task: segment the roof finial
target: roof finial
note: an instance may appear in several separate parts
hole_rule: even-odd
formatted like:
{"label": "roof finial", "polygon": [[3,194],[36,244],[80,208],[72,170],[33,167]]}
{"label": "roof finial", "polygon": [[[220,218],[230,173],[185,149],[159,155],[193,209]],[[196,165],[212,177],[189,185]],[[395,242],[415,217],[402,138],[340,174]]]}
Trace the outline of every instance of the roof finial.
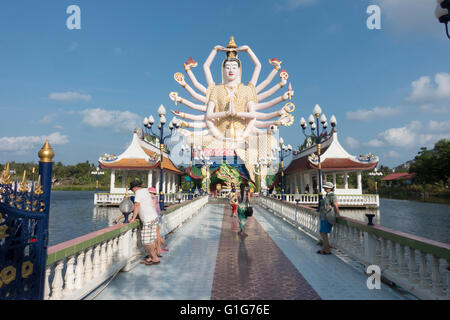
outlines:
{"label": "roof finial", "polygon": [[46,139],[46,141],[44,145],[41,149],[38,154],[39,157],[41,162],[52,162],[52,160],[55,154],[48,141],[48,139]]}

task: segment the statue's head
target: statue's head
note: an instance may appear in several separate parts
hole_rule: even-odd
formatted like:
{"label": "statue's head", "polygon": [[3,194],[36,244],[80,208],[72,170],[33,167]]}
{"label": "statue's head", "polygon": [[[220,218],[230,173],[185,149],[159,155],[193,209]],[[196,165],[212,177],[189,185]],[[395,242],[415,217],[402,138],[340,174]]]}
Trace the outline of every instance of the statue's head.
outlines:
{"label": "statue's head", "polygon": [[222,67],[223,82],[226,83],[239,79],[240,81],[241,75],[241,64],[239,59],[235,58],[228,58],[224,60]]}
{"label": "statue's head", "polygon": [[232,36],[228,45],[227,48],[232,50],[226,53],[226,58],[222,64],[222,82],[225,84],[233,81],[238,79],[238,82],[241,82],[241,62],[237,56],[237,51],[233,50],[237,48],[237,46],[234,40],[234,37]]}

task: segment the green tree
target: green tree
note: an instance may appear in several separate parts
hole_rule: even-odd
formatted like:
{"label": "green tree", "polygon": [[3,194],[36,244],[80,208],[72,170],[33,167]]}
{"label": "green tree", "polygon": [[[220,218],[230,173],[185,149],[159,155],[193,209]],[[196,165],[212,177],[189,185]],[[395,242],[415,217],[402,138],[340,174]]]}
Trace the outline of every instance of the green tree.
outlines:
{"label": "green tree", "polygon": [[437,142],[433,150],[428,150],[424,147],[421,148],[410,167],[409,172],[411,173],[415,173],[414,181],[415,183],[424,184],[447,183],[450,176],[450,140],[444,139]]}

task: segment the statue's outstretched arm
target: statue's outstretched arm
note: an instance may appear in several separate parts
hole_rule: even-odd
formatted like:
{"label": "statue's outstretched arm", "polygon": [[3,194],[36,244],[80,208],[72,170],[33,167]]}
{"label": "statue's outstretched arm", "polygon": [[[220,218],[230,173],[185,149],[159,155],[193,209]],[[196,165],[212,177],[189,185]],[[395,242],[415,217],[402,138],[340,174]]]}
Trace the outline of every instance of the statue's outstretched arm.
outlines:
{"label": "statue's outstretched arm", "polygon": [[256,87],[256,92],[258,93],[260,92],[268,86],[272,81],[275,76],[281,68],[282,61],[276,58],[274,58],[269,60],[269,64],[271,64],[274,68],[275,69],[271,71],[267,78]]}
{"label": "statue's outstretched arm", "polygon": [[226,51],[227,50],[223,47],[218,45],[216,46],[215,46],[208,57],[203,66],[204,74],[205,72],[205,77],[207,81],[208,87],[215,84],[210,70],[210,66],[216,55],[218,50],[222,51]]}
{"label": "statue's outstretched arm", "polygon": [[273,125],[278,126],[280,125],[278,120],[272,121],[260,121],[256,120],[255,123],[255,127],[258,128],[269,128]]}
{"label": "statue's outstretched arm", "polygon": [[229,112],[214,112],[215,104],[212,100],[208,104],[208,106],[206,112],[206,117],[205,115],[206,120],[210,120],[215,119],[222,118],[229,115]]}
{"label": "statue's outstretched arm", "polygon": [[194,115],[182,112],[176,111],[171,110],[172,113],[177,116],[183,119],[186,119],[196,121],[204,121],[205,119],[205,115]]}
{"label": "statue's outstretched arm", "polygon": [[[193,68],[197,67],[198,63],[190,57],[186,63],[184,63],[184,67],[186,72],[194,85],[200,92],[206,95],[207,90],[206,89],[203,85],[198,82],[195,76],[191,70]],[[174,76],[176,81],[181,84],[182,83],[179,82],[184,81],[184,76],[181,74],[175,74]]]}
{"label": "statue's outstretched arm", "polygon": [[186,73],[187,73],[195,88],[196,88],[202,93],[206,95],[207,91],[205,87],[197,81],[196,77],[195,76],[191,70],[192,69],[186,69]]}
{"label": "statue's outstretched arm", "polygon": [[252,77],[250,81],[255,87],[256,87],[261,70],[261,64],[259,60],[249,46],[242,46],[238,48],[237,49],[238,52],[242,51],[246,51],[253,62],[254,62],[255,66]]}
{"label": "statue's outstretched arm", "polygon": [[280,83],[274,86],[270,89],[262,93],[257,96],[258,101],[261,101],[266,99],[271,96],[280,89],[287,83],[287,80],[283,79],[281,79]]}
{"label": "statue's outstretched arm", "polygon": [[188,128],[196,128],[201,129],[206,127],[206,123],[204,122],[191,122],[180,120],[181,127]]}
{"label": "statue's outstretched arm", "polygon": [[292,97],[294,95],[294,91],[287,91],[281,96],[277,98],[271,100],[267,102],[259,103],[255,106],[255,110],[260,111],[258,110],[263,110],[271,107],[279,103],[288,99],[289,99],[289,93]]}
{"label": "statue's outstretched arm", "polygon": [[179,102],[195,110],[205,112],[207,108],[205,107],[207,106],[195,104],[186,99],[184,99],[178,96],[178,94],[174,92],[171,92],[169,95],[170,99],[175,102]]}
{"label": "statue's outstretched arm", "polygon": [[185,82],[184,77],[181,73],[178,73],[174,76],[178,76],[177,75],[180,77],[177,81],[192,97],[201,102],[205,104],[206,104],[206,97],[197,93]]}
{"label": "statue's outstretched arm", "polygon": [[[247,124],[247,126],[245,130],[242,135],[242,139],[243,137],[244,139],[248,137],[248,135],[252,133],[256,120],[255,116],[254,118],[253,116],[252,118]],[[255,110],[255,103],[252,101],[250,101],[247,105],[247,109],[249,114],[253,114],[256,113]],[[239,113],[237,113],[237,116],[239,116]]]}
{"label": "statue's outstretched arm", "polygon": [[269,120],[287,113],[284,108],[283,108],[278,111],[273,112],[269,113],[253,112],[241,112],[237,113],[238,117],[254,119],[253,118],[260,120]]}

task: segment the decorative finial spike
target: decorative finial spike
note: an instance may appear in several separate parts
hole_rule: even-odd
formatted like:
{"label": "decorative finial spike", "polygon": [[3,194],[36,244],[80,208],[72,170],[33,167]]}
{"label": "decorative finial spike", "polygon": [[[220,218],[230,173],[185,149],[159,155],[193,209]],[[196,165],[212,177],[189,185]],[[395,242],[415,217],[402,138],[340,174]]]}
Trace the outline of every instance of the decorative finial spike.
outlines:
{"label": "decorative finial spike", "polygon": [[44,145],[41,149],[38,154],[39,157],[41,162],[52,162],[52,160],[55,154],[48,141],[48,139],[46,139],[46,141]]}
{"label": "decorative finial spike", "polygon": [[227,48],[231,48],[236,49],[237,47],[236,42],[235,44],[234,36],[231,36],[230,39],[229,43],[227,47]]}

